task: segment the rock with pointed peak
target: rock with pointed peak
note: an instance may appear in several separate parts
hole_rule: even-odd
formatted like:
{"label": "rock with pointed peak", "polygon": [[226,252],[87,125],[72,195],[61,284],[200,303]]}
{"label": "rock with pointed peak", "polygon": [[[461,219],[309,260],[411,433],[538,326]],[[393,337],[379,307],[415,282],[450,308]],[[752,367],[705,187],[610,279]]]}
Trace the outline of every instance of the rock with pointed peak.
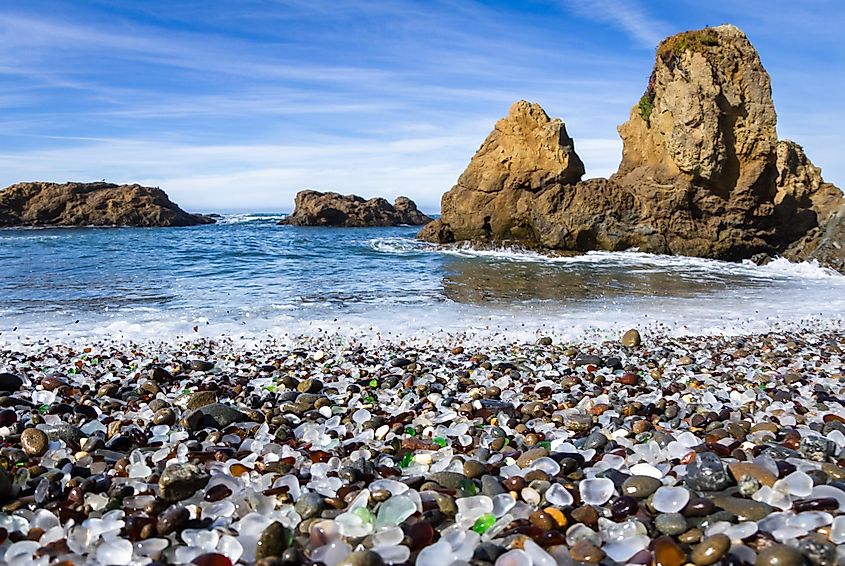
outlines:
{"label": "rock with pointed peak", "polygon": [[442,197],[442,217],[424,228],[419,237],[433,242],[516,243],[530,247],[577,252],[593,250],[617,251],[634,247],[646,252],[738,260],[762,254],[781,255],[805,237],[820,256],[829,257],[838,233],[837,212],[845,202],[839,189],[825,182],[797,144],[778,140],[769,76],[745,33],[731,25],[679,33],[660,43],[646,91],[619,130],[623,143],[623,157],[619,169],[610,179],[579,180],[585,170],[561,121],[549,119],[539,106],[522,101],[514,105],[507,117],[499,121],[454,187]]}

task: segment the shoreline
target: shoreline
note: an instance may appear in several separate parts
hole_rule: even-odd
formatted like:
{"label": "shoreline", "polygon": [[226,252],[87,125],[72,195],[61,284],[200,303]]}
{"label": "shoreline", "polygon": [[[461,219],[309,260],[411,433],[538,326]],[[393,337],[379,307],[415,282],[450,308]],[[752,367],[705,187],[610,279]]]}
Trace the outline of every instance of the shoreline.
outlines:
{"label": "shoreline", "polygon": [[400,563],[441,564],[473,558],[482,564],[573,564],[572,560],[608,564],[672,559],[699,564],[702,553],[749,564],[766,557],[820,556],[833,564],[845,554],[845,408],[842,404],[845,336],[840,330],[809,329],[744,336],[661,337],[643,332],[641,346],[623,347],[618,334],[606,342],[560,342],[544,336],[532,342],[471,341],[459,333],[441,335],[439,340],[403,341],[401,337],[375,336],[366,341],[336,335],[254,343],[206,339],[141,344],[93,341],[86,346],[38,345],[19,351],[0,346],[0,432],[7,447],[0,450],[0,525],[10,534],[0,550],[7,557],[85,557],[109,564],[187,563],[199,558],[268,565],[316,561],[329,565]]}

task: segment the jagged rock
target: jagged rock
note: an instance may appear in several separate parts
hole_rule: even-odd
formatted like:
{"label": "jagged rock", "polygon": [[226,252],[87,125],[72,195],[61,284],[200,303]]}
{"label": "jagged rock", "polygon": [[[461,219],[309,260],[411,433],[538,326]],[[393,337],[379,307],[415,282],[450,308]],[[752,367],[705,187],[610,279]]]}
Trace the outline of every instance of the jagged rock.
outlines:
{"label": "jagged rock", "polygon": [[632,109],[629,120],[619,128],[624,150],[619,170],[610,178],[578,182],[584,169],[560,120],[550,120],[538,105],[519,101],[496,126],[455,186],[442,197],[442,218],[424,227],[419,238],[442,243],[470,240],[477,243],[516,242],[531,247],[580,252],[597,249],[615,251],[636,247],[642,251],[737,260],[761,254],[782,255],[795,242],[812,231],[819,256],[836,249],[837,231],[834,212],[844,204],[840,190],[824,181],[798,145],[778,141],[769,77],[751,43],[738,28],[728,25],[677,34],[660,43],[645,95]]}
{"label": "jagged rock", "polygon": [[104,182],[90,183],[56,183],[34,182],[11,185],[0,192],[0,227],[19,226],[136,226],[140,227],[167,226],[187,226],[214,223],[213,218],[186,213],[169,199],[165,192],[160,189],[136,185],[118,185]]}
{"label": "jagged rock", "polygon": [[793,261],[816,261],[823,265],[845,273],[845,205],[828,218],[824,225],[809,232],[806,236],[789,247],[783,255]]}
{"label": "jagged rock", "polygon": [[574,143],[567,133],[564,123],[559,119],[551,119],[539,105],[522,100],[512,105],[507,117],[499,120],[453,188],[442,197],[441,208],[442,218],[427,225],[421,233],[421,238],[432,241],[447,242],[466,240],[522,240],[537,239],[531,217],[537,207],[532,202],[547,189],[578,182],[584,174],[584,166],[574,149]]}
{"label": "jagged rock", "polygon": [[355,195],[342,195],[332,192],[322,192],[310,190],[303,190],[296,195],[294,212],[278,223],[299,226],[327,226],[350,227],[393,226],[404,224],[421,225],[431,221],[429,217],[420,212],[414,202],[406,197],[398,197],[393,206],[384,198],[378,197],[367,200]]}

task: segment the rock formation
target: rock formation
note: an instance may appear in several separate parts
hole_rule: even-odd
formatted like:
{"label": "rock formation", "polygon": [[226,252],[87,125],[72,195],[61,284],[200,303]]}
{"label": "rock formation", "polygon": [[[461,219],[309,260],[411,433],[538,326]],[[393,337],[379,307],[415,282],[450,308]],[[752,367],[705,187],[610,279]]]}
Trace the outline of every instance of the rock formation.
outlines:
{"label": "rock formation", "polygon": [[404,224],[413,225],[420,225],[430,222],[430,218],[419,211],[415,203],[406,197],[398,197],[393,206],[384,198],[378,197],[367,200],[355,195],[342,195],[332,192],[320,192],[312,190],[303,190],[296,195],[294,212],[278,223],[299,226],[367,227],[395,226]]}
{"label": "rock formation", "polygon": [[640,249],[649,252],[688,255],[733,260],[764,254],[782,254],[809,233],[823,234],[826,221],[845,203],[840,190],[824,181],[796,143],[776,140],[776,118],[769,77],[751,43],[737,27],[726,25],[673,35],[660,44],[645,94],[631,111],[629,120],[618,129],[623,141],[623,157],[618,171],[609,179],[579,181],[584,169],[560,120],[550,120],[539,106],[522,101],[515,104],[507,117],[499,121],[456,184],[442,197],[442,218],[426,226],[419,237],[441,243],[457,241],[493,242],[516,241],[524,245],[571,251]]}
{"label": "rock formation", "polygon": [[23,226],[132,226],[145,227],[188,226],[213,223],[213,219],[200,215],[189,214],[170,201],[165,192],[157,188],[144,187],[139,185],[118,185],[107,183],[56,183],[34,182],[15,184],[0,191],[0,227]]}

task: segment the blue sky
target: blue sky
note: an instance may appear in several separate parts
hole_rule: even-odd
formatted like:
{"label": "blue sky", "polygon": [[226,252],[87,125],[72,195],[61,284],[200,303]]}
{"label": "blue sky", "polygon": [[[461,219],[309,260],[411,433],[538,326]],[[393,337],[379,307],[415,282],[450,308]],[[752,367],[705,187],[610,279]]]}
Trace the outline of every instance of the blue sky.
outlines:
{"label": "blue sky", "polygon": [[207,211],[290,210],[296,191],[306,188],[391,197],[405,193],[428,211],[438,211],[440,194],[448,190],[495,122],[516,99],[540,102],[550,115],[563,118],[591,177],[613,173],[622,150],[616,131],[644,89],[658,40],[677,31],[730,22],[743,28],[756,46],[771,76],[781,136],[801,143],[828,180],[845,187],[845,103],[845,48],[840,38],[845,24],[845,6],[839,1],[687,0],[411,1],[307,0],[229,1],[80,0],[76,1],[10,0],[0,5],[0,186],[24,180],[107,180],[161,186],[184,208]]}

